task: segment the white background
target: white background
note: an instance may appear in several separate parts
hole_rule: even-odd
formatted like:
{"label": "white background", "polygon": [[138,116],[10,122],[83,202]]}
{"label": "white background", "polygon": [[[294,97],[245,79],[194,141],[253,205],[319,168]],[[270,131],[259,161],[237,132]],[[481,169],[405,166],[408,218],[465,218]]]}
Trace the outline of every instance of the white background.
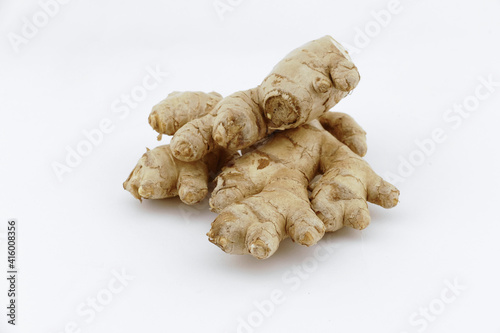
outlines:
{"label": "white background", "polygon": [[[22,34],[24,17],[29,21],[42,10],[36,1],[2,1],[0,5],[0,177],[1,270],[6,271],[5,236],[7,218],[17,218],[20,225],[18,327],[6,325],[7,283],[0,272],[0,332],[46,333],[67,332],[235,332],[242,320],[253,325],[242,332],[432,332],[500,332],[500,277],[499,160],[498,156],[500,87],[482,87],[480,77],[500,82],[500,2],[491,0],[462,1],[400,0],[399,12],[382,28],[371,12],[388,9],[388,0],[342,1],[232,0],[233,8],[219,16],[212,1],[149,1],[111,0],[88,2],[74,0],[59,7],[58,12],[16,51],[8,37]],[[146,119],[152,106],[173,90],[218,91],[224,95],[258,85],[275,64],[292,49],[329,33],[349,49],[362,78],[356,90],[335,108],[350,114],[367,130],[369,149],[366,159],[380,175],[397,174],[403,159],[420,162],[396,183],[401,191],[401,204],[389,211],[371,205],[372,224],[363,231],[345,229],[325,237],[321,244],[335,247],[325,261],[314,258],[315,247],[306,248],[285,240],[275,256],[261,262],[249,256],[230,256],[209,243],[205,234],[216,214],[207,212],[207,203],[188,209],[178,199],[138,202],[121,185],[144,151],[159,144]],[[59,180],[53,170],[53,162],[65,163],[68,146],[73,149],[86,138],[82,131],[96,129],[104,118],[112,120],[113,128],[82,162]],[[170,74],[125,116],[113,111],[122,94],[130,95],[155,66]],[[77,309],[96,296],[105,297],[114,272],[123,271],[135,278],[94,315],[77,313]],[[465,103],[479,102],[461,123],[443,119],[451,107]],[[415,141],[426,141],[440,127],[447,137],[423,158]],[[263,316],[254,303],[268,304],[273,289],[283,293],[283,301]],[[446,304],[440,298],[454,296],[447,283],[457,283],[466,288]],[[423,320],[417,311],[433,306],[432,320]],[[372,29],[367,41],[358,36],[364,28]],[[308,276],[294,273],[294,266],[309,270]],[[476,89],[485,96],[480,100],[475,97]]]}

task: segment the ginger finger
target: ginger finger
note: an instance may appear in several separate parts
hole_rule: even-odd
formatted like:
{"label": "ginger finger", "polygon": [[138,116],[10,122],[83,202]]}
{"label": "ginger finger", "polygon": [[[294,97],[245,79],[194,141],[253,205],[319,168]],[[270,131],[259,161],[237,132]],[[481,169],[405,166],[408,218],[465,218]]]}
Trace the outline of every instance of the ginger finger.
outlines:
{"label": "ginger finger", "polygon": [[152,128],[160,134],[174,135],[176,131],[190,121],[201,117],[209,113],[222,98],[221,95],[215,92],[208,93],[200,92],[171,92],[168,96],[153,107],[148,120]]}
{"label": "ginger finger", "polygon": [[324,145],[326,153],[321,158],[320,167],[323,174],[319,180],[311,185],[311,204],[313,208],[326,225],[328,232],[335,231],[347,225],[360,230],[366,228],[370,222],[370,217],[366,201],[380,205],[385,208],[392,208],[398,203],[399,191],[392,185],[386,182],[372,170],[368,163],[358,156],[345,146],[341,145],[334,136],[326,137]]}
{"label": "ginger finger", "polygon": [[367,150],[366,133],[358,123],[350,116],[344,113],[336,112],[327,112],[319,118],[321,125],[329,132],[341,142],[348,146],[353,152],[362,157],[366,155]]}
{"label": "ginger finger", "polygon": [[139,200],[146,199],[162,199],[177,196],[186,204],[194,204],[202,201],[208,192],[208,181],[214,177],[217,172],[232,156],[220,148],[205,156],[205,159],[192,162],[186,162],[180,161],[174,158],[169,145],[162,145],[152,150],[148,150],[141,158],[127,179],[123,184],[123,187]]}

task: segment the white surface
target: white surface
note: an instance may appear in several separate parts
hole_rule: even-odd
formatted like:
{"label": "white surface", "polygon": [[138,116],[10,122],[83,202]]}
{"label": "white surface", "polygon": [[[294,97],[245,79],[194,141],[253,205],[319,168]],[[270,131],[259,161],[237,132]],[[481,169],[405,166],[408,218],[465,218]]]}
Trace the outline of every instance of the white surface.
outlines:
{"label": "white surface", "polygon": [[[18,327],[6,325],[5,309],[0,312],[0,332],[65,332],[65,326],[74,320],[81,332],[235,332],[240,319],[257,318],[255,302],[267,301],[275,288],[283,293],[284,301],[252,331],[261,332],[419,332],[424,323],[410,325],[411,314],[430,305],[441,311],[426,328],[426,332],[500,332],[499,314],[500,280],[499,159],[498,155],[500,86],[496,88],[456,129],[442,118],[446,110],[474,95],[480,76],[500,82],[499,1],[431,1],[401,0],[402,9],[360,52],[354,52],[356,31],[372,24],[371,11],[387,8],[387,1],[242,1],[220,21],[211,1],[139,1],[110,0],[91,3],[77,0],[61,6],[58,14],[16,53],[9,42],[8,33],[20,33],[24,16],[29,18],[41,9],[36,1],[5,1],[0,4],[0,97],[1,233],[5,233],[7,218],[16,217],[20,224],[20,267]],[[400,156],[407,158],[418,149],[414,141],[429,138],[436,128],[442,128],[448,138],[403,182],[398,182],[402,201],[393,211],[371,206],[372,224],[362,232],[346,229],[327,236],[323,243],[337,246],[324,262],[312,259],[316,248],[305,248],[286,240],[272,258],[261,262],[248,256],[229,256],[210,243],[205,235],[215,215],[206,211],[206,204],[188,209],[177,199],[139,204],[121,185],[146,148],[159,144],[146,119],[152,106],[172,90],[216,90],[224,95],[257,85],[281,57],[299,45],[329,33],[347,47],[362,76],[361,84],[335,109],[351,114],[368,132],[369,152],[366,158],[378,174],[397,173]],[[112,120],[114,127],[83,161],[59,182],[52,169],[52,162],[64,162],[67,146],[74,148],[84,137],[81,131],[96,128],[104,117]],[[129,94],[156,65],[170,75],[125,117],[113,112],[112,104],[123,94]],[[136,277],[94,317],[76,311],[90,297],[103,296],[115,269]],[[441,310],[439,297],[452,297],[445,280],[468,287]],[[312,267],[307,278],[297,279],[292,270],[294,265]],[[5,278],[0,279],[0,305],[7,303]],[[1,239],[0,268],[5,271],[5,239]]]}

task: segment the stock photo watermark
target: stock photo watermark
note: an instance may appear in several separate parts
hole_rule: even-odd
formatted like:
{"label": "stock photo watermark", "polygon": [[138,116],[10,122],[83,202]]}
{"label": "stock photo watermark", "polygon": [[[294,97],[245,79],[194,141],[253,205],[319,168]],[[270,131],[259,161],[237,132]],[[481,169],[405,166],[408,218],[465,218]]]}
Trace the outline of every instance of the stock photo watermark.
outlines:
{"label": "stock photo watermark", "polygon": [[[371,10],[370,15],[371,19],[363,25],[354,28],[354,36],[350,43],[343,41],[341,42],[349,52],[355,54],[359,54],[365,48],[370,45],[373,40],[381,34],[383,30],[389,26],[395,16],[399,15],[403,11],[404,7],[400,0],[390,0],[384,8],[376,10]],[[235,11],[243,2],[243,0],[215,0],[213,3],[214,10],[221,21],[224,21],[227,15]]]}
{"label": "stock photo watermark", "polygon": [[26,45],[38,35],[40,31],[48,25],[52,19],[60,13],[62,6],[67,4],[72,0],[40,0],[38,3],[38,8],[33,14],[28,17],[24,16],[20,19],[22,23],[20,29],[16,32],[8,32],[7,37],[15,53],[18,53],[22,46]]}
{"label": "stock photo watermark", "polygon": [[184,222],[187,224],[190,224],[193,218],[196,217],[200,216],[204,216],[209,208],[210,208],[209,201],[207,200],[203,200],[203,201],[197,204],[193,205],[187,205],[181,202],[179,202],[177,207],[178,211],[182,217]]}
{"label": "stock photo watermark", "polygon": [[446,141],[449,136],[449,132],[458,130],[462,125],[464,121],[470,117],[474,112],[478,110],[481,104],[495,93],[500,85],[500,81],[496,81],[491,74],[486,77],[482,76],[478,77],[478,83],[471,94],[465,97],[460,103],[456,103],[451,107],[445,110],[441,118],[448,127],[440,126],[434,128],[428,136],[414,141],[415,149],[408,154],[398,156],[399,163],[395,172],[387,172],[383,175],[385,179],[395,185],[401,184],[414,174],[417,168],[425,163],[436,151],[439,145]]}
{"label": "stock photo watermark", "polygon": [[68,145],[65,146],[66,153],[63,161],[53,161],[51,164],[52,170],[60,183],[64,180],[64,175],[70,173],[83,162],[84,158],[88,157],[96,147],[100,146],[104,141],[105,137],[115,130],[117,122],[125,119],[130,115],[131,111],[137,108],[147,97],[149,93],[160,86],[169,74],[163,71],[157,65],[153,68],[149,66],[145,69],[146,74],[143,78],[141,83],[134,86],[128,93],[122,94],[111,103],[111,112],[117,120],[112,117],[106,117],[100,120],[94,128],[83,130],[79,141],[72,146]]}
{"label": "stock photo watermark", "polygon": [[116,296],[120,294],[128,287],[130,282],[134,280],[135,276],[129,275],[122,267],[121,271],[113,270],[111,272],[112,278],[109,279],[107,284],[95,294],[86,298],[86,299],[77,305],[75,311],[77,318],[66,323],[62,329],[57,331],[57,333],[82,333],[84,327],[94,322],[99,313],[103,312],[112,303]]}
{"label": "stock photo watermark", "polygon": [[218,16],[221,21],[224,21],[226,13],[232,12],[239,6],[243,3],[243,0],[216,0],[213,2],[213,6]]}
{"label": "stock photo watermark", "polygon": [[6,242],[7,258],[7,268],[6,272],[8,285],[7,288],[7,296],[8,300],[6,310],[7,308],[7,323],[15,326],[18,315],[18,302],[17,298],[18,292],[18,264],[17,260],[18,248],[18,236],[19,228],[17,219],[8,219],[7,224],[5,238]]}
{"label": "stock photo watermark", "polygon": [[278,306],[286,302],[288,293],[297,291],[302,285],[305,280],[309,279],[314,272],[318,269],[320,263],[329,259],[338,246],[330,242],[320,242],[315,247],[313,255],[306,258],[300,264],[292,266],[282,274],[281,281],[285,287],[273,289],[267,298],[260,300],[253,301],[253,310],[245,316],[240,316],[237,318],[238,324],[236,330],[237,333],[251,333],[255,332],[257,328],[263,325],[266,319],[272,316]]}
{"label": "stock photo watermark", "polygon": [[373,10],[370,12],[371,20],[365,23],[363,27],[355,27],[354,31],[355,33],[351,43],[341,42],[349,52],[355,54],[360,54],[363,49],[370,45],[373,40],[380,35],[385,28],[387,28],[392,21],[394,17],[402,12],[404,8],[400,0],[390,0],[384,9],[377,10]]}
{"label": "stock photo watermark", "polygon": [[[458,297],[466,290],[466,286],[461,284],[456,277],[453,281],[447,280],[444,281],[444,286],[438,296],[433,299],[427,304],[425,306],[421,306],[418,310],[410,314],[408,321],[409,325],[413,328],[411,332],[415,331],[421,333],[425,331],[433,322],[437,321],[442,314],[446,312],[453,303],[457,301]],[[402,331],[399,333],[410,333],[410,331]]]}

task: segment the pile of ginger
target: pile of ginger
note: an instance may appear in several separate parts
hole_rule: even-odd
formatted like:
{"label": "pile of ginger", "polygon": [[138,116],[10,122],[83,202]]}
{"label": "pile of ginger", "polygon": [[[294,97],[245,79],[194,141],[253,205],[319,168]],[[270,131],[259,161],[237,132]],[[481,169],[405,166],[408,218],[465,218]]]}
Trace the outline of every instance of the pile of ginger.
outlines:
{"label": "pile of ginger", "polygon": [[366,132],[347,114],[329,111],[356,87],[360,78],[357,68],[344,48],[329,35],[297,48],[280,61],[259,86],[224,97],[217,93],[189,92],[174,92],[154,107],[149,117],[149,123],[159,135],[173,135],[170,145],[162,145],[146,151],[122,186],[138,199],[161,199],[178,196],[183,203],[190,205],[201,202],[209,192],[209,182],[215,183],[209,201],[211,211],[219,214],[212,224],[208,234],[209,240],[229,254],[250,254],[259,259],[265,259],[274,254],[282,240],[289,237],[295,242],[307,246],[315,245],[327,232],[332,232],[346,226],[361,230],[370,223],[367,201],[389,209],[398,203],[399,190],[375,173],[363,158],[367,151]]}

